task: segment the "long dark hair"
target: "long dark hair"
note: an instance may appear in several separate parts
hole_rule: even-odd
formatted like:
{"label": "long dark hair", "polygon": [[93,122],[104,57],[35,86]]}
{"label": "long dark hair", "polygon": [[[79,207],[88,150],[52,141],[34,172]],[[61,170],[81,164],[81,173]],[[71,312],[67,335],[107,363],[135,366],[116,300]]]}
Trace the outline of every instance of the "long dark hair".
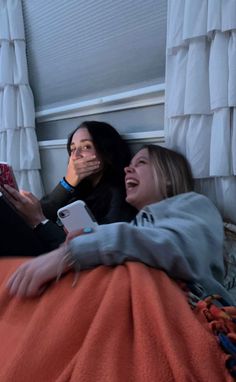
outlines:
{"label": "long dark hair", "polygon": [[131,158],[131,154],[129,148],[127,144],[114,127],[109,124],[104,122],[94,121],[84,121],[69,135],[67,143],[67,150],[70,157],[71,153],[71,148],[70,148],[73,136],[76,131],[81,128],[86,128],[92,137],[93,143],[103,162],[104,169],[103,172],[103,177],[109,181],[114,184],[124,184],[124,167],[128,165]]}

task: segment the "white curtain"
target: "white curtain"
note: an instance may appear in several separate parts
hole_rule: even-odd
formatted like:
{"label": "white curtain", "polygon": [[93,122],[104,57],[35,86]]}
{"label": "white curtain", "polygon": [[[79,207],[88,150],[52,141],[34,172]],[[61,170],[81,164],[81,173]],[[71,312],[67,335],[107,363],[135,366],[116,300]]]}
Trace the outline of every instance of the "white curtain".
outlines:
{"label": "white curtain", "polygon": [[236,222],[236,65],[236,0],[168,0],[167,42],[166,79],[166,133],[168,146],[181,152],[187,157],[191,164],[196,183],[196,190],[208,195],[217,205],[225,219]]}
{"label": "white curtain", "polygon": [[34,102],[32,92],[29,86],[28,78],[23,18],[21,0],[0,0],[0,161],[5,161],[11,164],[15,173],[19,187],[32,192],[40,198],[43,194],[43,188],[39,172],[40,166],[39,150],[35,130],[35,121]]}

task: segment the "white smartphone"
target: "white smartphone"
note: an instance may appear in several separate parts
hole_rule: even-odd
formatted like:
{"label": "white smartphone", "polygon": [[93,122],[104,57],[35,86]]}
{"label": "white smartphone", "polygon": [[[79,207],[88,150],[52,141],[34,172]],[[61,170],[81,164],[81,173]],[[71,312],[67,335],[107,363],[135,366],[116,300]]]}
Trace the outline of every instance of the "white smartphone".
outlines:
{"label": "white smartphone", "polygon": [[96,229],[97,223],[91,212],[86,205],[82,200],[78,200],[63,207],[58,210],[57,213],[58,217],[68,232],[70,232],[84,228],[88,228],[87,227],[91,228]]}

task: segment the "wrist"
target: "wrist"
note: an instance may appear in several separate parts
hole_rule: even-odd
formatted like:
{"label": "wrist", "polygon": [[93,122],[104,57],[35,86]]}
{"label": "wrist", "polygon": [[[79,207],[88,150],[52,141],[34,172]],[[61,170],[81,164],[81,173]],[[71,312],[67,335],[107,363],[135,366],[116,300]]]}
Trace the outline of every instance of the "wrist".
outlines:
{"label": "wrist", "polygon": [[73,288],[76,284],[78,279],[79,272],[78,265],[77,268],[78,269],[74,269],[75,262],[75,261],[72,257],[70,249],[67,243],[65,242],[59,247],[58,252],[59,250],[58,254],[60,259],[59,262],[59,266],[57,272],[57,281],[61,278],[62,274],[71,270],[75,270],[75,275],[72,285]]}
{"label": "wrist", "polygon": [[60,182],[61,186],[69,192],[73,192],[75,188],[64,176],[63,178]]}
{"label": "wrist", "polygon": [[41,227],[48,223],[49,221],[49,219],[44,218],[42,219],[32,226],[33,230],[37,230]]}
{"label": "wrist", "polygon": [[64,179],[71,187],[75,188],[80,182],[81,181],[81,177],[75,174],[66,174],[66,177],[65,175]]}
{"label": "wrist", "polygon": [[61,252],[60,255],[63,265],[64,271],[67,271],[72,269],[73,268],[73,264],[71,260],[71,254],[70,249],[67,243],[65,242],[59,247]]}

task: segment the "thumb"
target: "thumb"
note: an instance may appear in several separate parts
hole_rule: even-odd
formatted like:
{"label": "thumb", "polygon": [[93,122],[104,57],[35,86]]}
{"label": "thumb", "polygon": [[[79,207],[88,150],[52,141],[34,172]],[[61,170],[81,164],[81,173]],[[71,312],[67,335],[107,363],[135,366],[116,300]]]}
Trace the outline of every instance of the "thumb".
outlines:
{"label": "thumb", "polygon": [[68,233],[66,239],[66,243],[67,243],[74,238],[83,234],[83,229],[78,229],[80,230],[76,230]]}
{"label": "thumb", "polygon": [[71,240],[78,236],[91,233],[93,232],[93,229],[91,227],[87,227],[85,228],[73,231],[69,233],[68,234],[66,238],[66,243],[67,243]]}

